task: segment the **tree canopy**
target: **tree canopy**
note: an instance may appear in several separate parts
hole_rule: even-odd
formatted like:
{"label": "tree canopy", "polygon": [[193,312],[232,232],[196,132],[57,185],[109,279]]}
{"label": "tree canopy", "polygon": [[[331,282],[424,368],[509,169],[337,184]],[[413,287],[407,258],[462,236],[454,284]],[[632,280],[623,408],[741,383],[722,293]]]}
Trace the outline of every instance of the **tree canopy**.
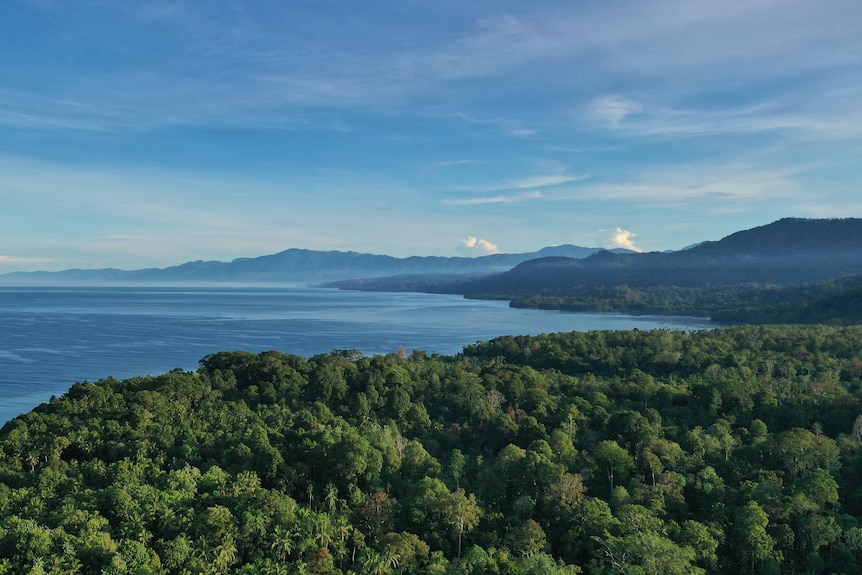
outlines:
{"label": "tree canopy", "polygon": [[159,376],[77,383],[67,393],[6,424],[0,432],[0,574],[121,573],[523,574],[618,573],[852,573],[862,557],[862,328],[818,326],[760,326],[685,332],[665,330],[573,333],[501,338],[472,345],[456,356],[404,352],[368,357],[350,350],[305,358],[280,352],[220,352],[204,357],[195,372],[176,370]]}

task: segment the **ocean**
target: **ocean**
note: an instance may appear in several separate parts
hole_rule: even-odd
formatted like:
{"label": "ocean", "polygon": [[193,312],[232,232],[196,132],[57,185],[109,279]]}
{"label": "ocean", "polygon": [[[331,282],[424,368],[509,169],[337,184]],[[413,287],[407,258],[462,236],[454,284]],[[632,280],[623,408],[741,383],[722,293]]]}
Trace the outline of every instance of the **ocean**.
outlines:
{"label": "ocean", "polygon": [[74,382],[160,374],[175,368],[194,370],[203,356],[220,351],[245,350],[255,352],[275,350],[307,357],[336,350],[358,350],[367,355],[393,353],[401,347],[448,355],[458,353],[464,346],[503,335],[531,335],[564,331],[640,328],[702,329],[714,327],[709,321],[699,318],[526,310],[509,308],[505,301],[470,300],[455,296],[409,293],[358,292],[306,287],[38,287],[0,286],[0,425],[56,395],[61,396]]}

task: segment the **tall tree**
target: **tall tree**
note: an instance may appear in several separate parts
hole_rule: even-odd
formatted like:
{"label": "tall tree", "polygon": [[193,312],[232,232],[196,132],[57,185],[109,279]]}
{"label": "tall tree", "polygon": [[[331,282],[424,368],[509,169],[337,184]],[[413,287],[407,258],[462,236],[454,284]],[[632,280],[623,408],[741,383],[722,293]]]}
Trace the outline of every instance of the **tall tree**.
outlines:
{"label": "tall tree", "polygon": [[734,517],[733,532],[733,538],[737,553],[750,573],[757,573],[757,564],[771,557],[776,543],[766,530],[769,520],[767,515],[756,501],[750,501],[737,510]]}
{"label": "tall tree", "polygon": [[481,517],[482,513],[474,494],[467,495],[462,488],[450,493],[443,503],[443,513],[449,523],[455,532],[458,538],[458,556],[460,559],[462,548],[462,539],[464,534],[470,531],[477,526]]}

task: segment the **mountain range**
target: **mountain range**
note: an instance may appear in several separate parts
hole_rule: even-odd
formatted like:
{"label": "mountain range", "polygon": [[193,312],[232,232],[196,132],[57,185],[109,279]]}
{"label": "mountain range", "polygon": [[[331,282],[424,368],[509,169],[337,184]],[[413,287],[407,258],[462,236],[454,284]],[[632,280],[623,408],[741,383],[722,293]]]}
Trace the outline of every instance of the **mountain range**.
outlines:
{"label": "mountain range", "polygon": [[536,252],[519,254],[499,254],[477,257],[419,257],[396,258],[390,256],[338,251],[319,251],[292,248],[275,254],[252,258],[240,258],[229,262],[211,261],[194,261],[166,268],[152,268],[128,271],[117,269],[73,269],[56,272],[14,272],[0,275],[0,283],[31,284],[138,283],[182,283],[205,282],[236,283],[307,283],[387,276],[414,275],[443,278],[441,282],[450,283],[453,279],[506,271],[524,261],[549,257],[584,258],[602,249],[567,245],[544,248]]}
{"label": "mountain range", "polygon": [[810,284],[862,274],[862,218],[818,219],[785,218],[767,225],[737,232],[717,241],[704,241],[681,251],[641,253],[566,245],[545,248],[533,253],[488,255],[481,257],[394,257],[353,252],[289,249],[272,255],[228,261],[194,261],[171,267],[127,271],[116,269],[72,270],[57,272],[17,272],[0,275],[0,284],[157,283],[316,284],[347,289],[456,293],[471,297],[576,296],[587,286],[624,286],[649,289],[659,285],[683,288],[714,288],[720,286],[758,285],[785,286]]}
{"label": "mountain range", "polygon": [[582,259],[547,257],[526,261],[503,273],[453,284],[443,291],[476,297],[489,296],[517,297],[527,295],[564,296],[586,286],[626,286],[637,288],[664,286],[695,288],[742,285],[765,285],[786,286],[816,283],[848,276],[862,275],[862,219],[811,219],[785,218],[767,225],[735,233],[717,241],[703,242],[683,251],[621,254],[601,251]]}
{"label": "mountain range", "polygon": [[849,324],[862,322],[862,219],[808,219],[786,218],[767,225],[734,233],[720,240],[698,243],[678,252],[616,253],[601,251],[580,259],[552,256],[525,261],[507,271],[475,277],[404,276],[335,282],[332,286],[347,289],[387,291],[420,291],[463,295],[470,298],[508,299],[513,307],[583,311],[608,311],[708,316],[718,322],[745,323],[818,323]]}

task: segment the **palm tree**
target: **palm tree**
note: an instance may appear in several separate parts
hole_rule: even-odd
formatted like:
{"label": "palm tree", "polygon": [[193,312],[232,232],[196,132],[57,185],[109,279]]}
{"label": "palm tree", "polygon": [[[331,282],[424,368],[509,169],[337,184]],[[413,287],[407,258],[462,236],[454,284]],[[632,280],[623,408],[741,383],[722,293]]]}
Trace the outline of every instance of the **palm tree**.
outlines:
{"label": "palm tree", "polygon": [[212,562],[211,568],[214,575],[220,575],[229,573],[229,567],[235,560],[238,552],[237,548],[232,541],[229,540],[213,549],[215,556]]}
{"label": "palm tree", "polygon": [[399,557],[389,546],[381,554],[371,548],[367,548],[363,554],[364,558],[362,562],[360,573],[363,575],[388,575],[398,565]]}
{"label": "palm tree", "polygon": [[331,483],[326,484],[326,495],[324,495],[323,499],[326,503],[326,506],[331,516],[335,511],[338,506],[338,488]]}
{"label": "palm tree", "polygon": [[323,514],[317,514],[312,520],[314,538],[320,548],[328,548],[334,540],[334,533],[331,519],[329,515]]}
{"label": "palm tree", "polygon": [[278,526],[275,531],[275,538],[270,548],[274,551],[275,558],[281,561],[286,561],[290,555],[294,548],[293,539],[293,533],[289,530]]}
{"label": "palm tree", "polygon": [[336,519],[333,531],[337,539],[334,546],[334,553],[339,562],[339,566],[343,566],[344,558],[349,554],[349,549],[347,545],[347,541],[351,534],[353,528],[345,517],[340,515]]}

